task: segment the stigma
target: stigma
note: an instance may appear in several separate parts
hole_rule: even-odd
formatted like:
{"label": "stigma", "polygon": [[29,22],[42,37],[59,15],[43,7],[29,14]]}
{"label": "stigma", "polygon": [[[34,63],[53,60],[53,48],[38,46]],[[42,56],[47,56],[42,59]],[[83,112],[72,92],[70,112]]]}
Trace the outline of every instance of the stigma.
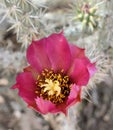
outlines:
{"label": "stigma", "polygon": [[48,100],[55,104],[61,103],[65,101],[67,98],[70,92],[70,83],[69,76],[65,75],[63,70],[59,71],[61,72],[56,73],[51,69],[50,71],[46,69],[45,70],[44,69],[40,75],[38,75],[36,83],[36,89],[35,93],[40,97],[41,97],[46,100]]}
{"label": "stigma", "polygon": [[52,81],[51,79],[46,79],[45,82],[45,84],[43,84],[39,87],[44,87],[44,92],[48,91],[48,95],[54,95],[56,92],[56,96],[58,96],[60,94],[61,90],[61,89],[59,81],[55,80],[56,81]]}

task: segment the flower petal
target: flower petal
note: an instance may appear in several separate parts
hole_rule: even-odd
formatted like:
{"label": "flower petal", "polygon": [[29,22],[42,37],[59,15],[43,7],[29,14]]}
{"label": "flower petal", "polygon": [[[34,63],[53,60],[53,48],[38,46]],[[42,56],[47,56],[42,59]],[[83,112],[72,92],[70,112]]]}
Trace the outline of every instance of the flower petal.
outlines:
{"label": "flower petal", "polygon": [[51,102],[47,100],[43,100],[41,97],[37,97],[35,100],[37,105],[37,107],[40,113],[44,114],[48,114],[46,113],[52,112],[53,109],[55,109],[55,104],[54,104]]}
{"label": "flower petal", "polygon": [[38,109],[37,109],[40,113],[44,114],[51,113],[57,113],[62,112],[66,115],[67,114],[66,105],[62,104],[57,105],[52,103],[51,101],[45,100],[39,97],[38,97],[35,99],[37,106]]}
{"label": "flower petal", "polygon": [[32,66],[28,66],[23,69],[25,73],[26,72],[31,72],[34,79],[37,80],[38,72],[37,74],[36,68],[35,70]]}
{"label": "flower petal", "polygon": [[20,96],[30,105],[31,105],[35,104],[35,100],[34,99],[36,98],[35,89],[35,82],[31,73],[29,72],[24,72],[22,73],[21,73],[17,76],[16,81],[17,83],[11,88],[15,89],[18,88],[19,92],[19,96]]}
{"label": "flower petal", "polygon": [[91,64],[92,63],[88,64],[88,66],[87,67],[91,78],[93,75],[94,75],[97,70],[95,66],[95,63]]}
{"label": "flower petal", "polygon": [[47,68],[45,69],[51,68],[51,65],[48,57],[46,51],[46,42],[47,42],[46,38],[44,38],[38,41],[33,41],[31,45],[28,47],[27,54],[27,59],[31,66],[32,66],[40,73],[43,69]]}
{"label": "flower petal", "polygon": [[66,39],[63,34],[64,33],[60,33],[58,34],[53,34],[47,38],[47,53],[49,58],[52,65],[52,69],[53,67],[54,71],[56,71],[60,70],[61,72],[62,69],[66,72],[69,67],[70,67],[71,55],[68,43]]}
{"label": "flower petal", "polygon": [[87,84],[89,80],[90,75],[89,74],[86,63],[85,64],[85,59],[75,59],[72,66],[69,71],[69,74],[67,75],[69,75],[72,82],[79,86],[82,86]]}
{"label": "flower petal", "polygon": [[80,101],[80,94],[81,88],[75,84],[71,85],[71,90],[67,100],[66,103],[67,108],[75,104],[75,103]]}
{"label": "flower petal", "polygon": [[78,58],[82,58],[85,57],[85,51],[84,53],[85,49],[80,48],[77,46],[73,44],[69,44],[72,57],[72,59]]}

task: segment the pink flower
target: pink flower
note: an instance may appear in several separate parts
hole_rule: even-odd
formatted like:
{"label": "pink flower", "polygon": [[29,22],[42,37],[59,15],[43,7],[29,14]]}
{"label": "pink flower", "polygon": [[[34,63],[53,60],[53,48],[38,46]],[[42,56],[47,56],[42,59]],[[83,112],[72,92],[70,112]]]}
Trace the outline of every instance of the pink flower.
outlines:
{"label": "pink flower", "polygon": [[46,38],[44,38],[38,41],[33,41],[29,47],[28,46],[27,55],[27,59],[30,65],[30,66],[26,67],[23,72],[18,75],[16,79],[16,84],[11,88],[18,88],[19,92],[19,94],[28,105],[28,106],[33,108],[37,111],[43,114],[63,112],[65,114],[66,114],[69,107],[80,101],[80,94],[82,86],[87,84],[90,78],[95,72],[96,71],[95,64],[90,62],[90,60],[85,56],[84,49],[82,49],[73,44],[69,44],[65,37],[64,37],[63,33],[58,33],[60,34],[53,34]]}

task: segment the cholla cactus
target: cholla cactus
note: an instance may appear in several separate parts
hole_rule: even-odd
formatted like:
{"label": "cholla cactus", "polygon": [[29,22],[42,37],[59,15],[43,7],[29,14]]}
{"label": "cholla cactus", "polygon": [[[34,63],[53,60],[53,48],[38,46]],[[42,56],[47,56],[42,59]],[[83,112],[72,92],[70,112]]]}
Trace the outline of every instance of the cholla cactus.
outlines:
{"label": "cholla cactus", "polygon": [[[102,2],[95,4],[91,3],[93,2],[87,1],[85,2],[80,2],[77,4],[77,8],[75,12],[76,12],[76,16],[73,17],[74,22],[75,21],[79,21],[81,25],[81,30],[87,30],[91,32],[95,31],[93,30],[96,29],[99,25],[99,23],[101,18],[101,14],[99,12],[100,9],[99,6],[100,5],[104,2]],[[73,5],[73,9],[75,8]]]}
{"label": "cholla cactus", "polygon": [[41,28],[44,28],[44,23],[43,25],[42,17],[44,13],[43,14],[42,8],[45,8],[45,6],[38,4],[40,5],[36,5],[30,0],[5,0],[1,2],[1,4],[4,10],[4,14],[0,22],[1,23],[7,18],[8,18],[12,26],[8,29],[8,31],[12,29],[14,30],[17,36],[17,41],[23,44],[22,45],[22,46],[27,47],[28,44],[32,42],[30,41],[33,39],[39,38],[41,34],[39,34],[39,30],[41,30]]}

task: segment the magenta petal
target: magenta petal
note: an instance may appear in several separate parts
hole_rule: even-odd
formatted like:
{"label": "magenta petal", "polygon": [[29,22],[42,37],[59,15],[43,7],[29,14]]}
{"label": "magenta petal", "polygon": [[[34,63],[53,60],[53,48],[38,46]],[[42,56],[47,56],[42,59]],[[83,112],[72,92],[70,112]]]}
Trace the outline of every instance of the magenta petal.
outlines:
{"label": "magenta petal", "polygon": [[45,69],[51,68],[51,63],[50,65],[49,59],[46,52],[46,42],[47,42],[46,38],[44,38],[38,41],[33,41],[31,45],[29,47],[27,51],[27,59],[31,66],[32,66],[40,73],[43,69],[47,68]]}
{"label": "magenta petal", "polygon": [[82,86],[87,84],[89,80],[90,75],[89,74],[87,67],[87,65],[85,63],[84,59],[75,59],[72,66],[69,71],[69,74],[68,74],[70,77],[71,81],[79,86]]}
{"label": "magenta petal", "polygon": [[11,88],[16,89],[16,87],[19,91],[19,96],[21,96],[29,105],[33,105],[35,102],[34,98],[35,99],[36,98],[35,91],[35,82],[31,73],[29,72],[24,72],[22,73],[21,73],[17,76],[16,81],[17,83]]}
{"label": "magenta petal", "polygon": [[91,64],[92,63],[88,64],[88,66],[87,67],[91,78],[93,75],[94,75],[97,70],[95,66],[95,63]]}
{"label": "magenta petal", "polygon": [[45,100],[41,98],[38,97],[35,99],[37,106],[38,109],[37,109],[40,113],[44,114],[51,113],[57,113],[62,112],[66,115],[67,114],[66,105],[62,104],[56,105],[51,102],[47,100]]}
{"label": "magenta petal", "polygon": [[69,97],[68,95],[67,103],[66,101],[67,108],[75,104],[75,103],[80,101],[80,89],[81,91],[80,87],[75,84],[73,84],[72,86],[71,84],[71,89]]}
{"label": "magenta petal", "polygon": [[38,109],[38,111],[43,114],[46,114],[53,111],[55,108],[55,104],[54,104],[51,102],[47,100],[43,100],[43,99],[38,97],[35,99]]}
{"label": "magenta petal", "polygon": [[80,48],[73,44],[68,45],[70,46],[71,56],[72,54],[72,59],[78,58],[82,58],[85,57],[85,51],[84,53],[85,49]]}
{"label": "magenta petal", "polygon": [[63,103],[56,105],[56,108],[51,111],[54,113],[56,113],[61,112],[65,114],[66,115],[67,115],[67,111],[66,104],[64,103]]}
{"label": "magenta petal", "polygon": [[61,72],[62,68],[66,73],[67,69],[69,69],[71,60],[71,55],[69,46],[67,41],[63,34],[64,33],[60,33],[58,34],[53,34],[47,38],[47,50],[48,56],[52,65],[52,68],[56,71],[60,70]]}

